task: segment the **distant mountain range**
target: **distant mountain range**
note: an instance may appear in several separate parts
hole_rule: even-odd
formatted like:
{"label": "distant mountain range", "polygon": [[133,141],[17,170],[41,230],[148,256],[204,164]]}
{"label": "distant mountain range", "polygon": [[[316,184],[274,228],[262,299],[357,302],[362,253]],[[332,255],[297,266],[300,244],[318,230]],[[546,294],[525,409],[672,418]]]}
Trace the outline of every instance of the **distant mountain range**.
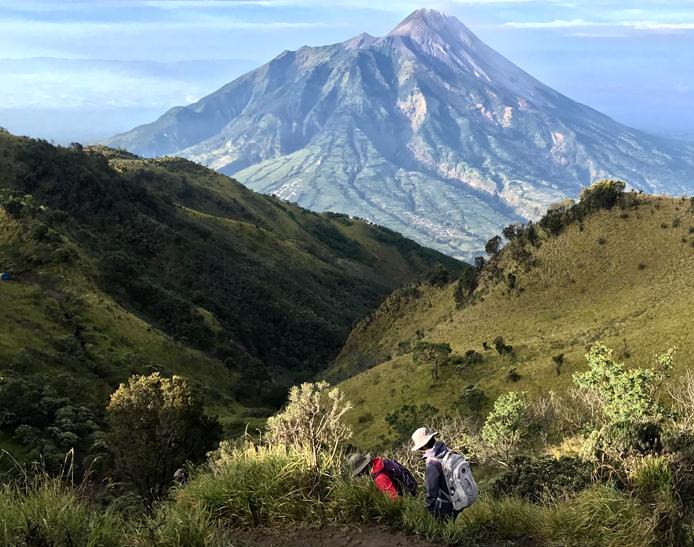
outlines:
{"label": "distant mountain range", "polygon": [[537,218],[550,203],[578,194],[581,188],[602,177],[623,178],[636,188],[652,193],[683,194],[694,189],[694,146],[651,136],[623,125],[549,88],[484,44],[461,21],[433,10],[417,10],[387,35],[378,39],[365,33],[343,43],[284,52],[269,63],[241,77],[190,106],[173,108],[156,121],[114,137],[107,143],[145,156],[180,155],[235,177],[254,190],[274,194],[316,211],[332,210],[368,219],[451,255],[469,258],[506,223]]}

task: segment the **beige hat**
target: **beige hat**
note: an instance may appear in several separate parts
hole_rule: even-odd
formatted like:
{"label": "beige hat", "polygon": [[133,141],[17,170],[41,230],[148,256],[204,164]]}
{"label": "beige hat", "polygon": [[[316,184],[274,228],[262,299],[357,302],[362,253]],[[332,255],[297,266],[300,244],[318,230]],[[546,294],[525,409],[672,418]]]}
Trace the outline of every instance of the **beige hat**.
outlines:
{"label": "beige hat", "polygon": [[425,427],[423,427],[416,430],[412,435],[413,446],[412,451],[418,451],[423,447],[434,437],[439,433]]}
{"label": "beige hat", "polygon": [[372,458],[371,454],[367,454],[363,455],[359,453],[355,453],[348,458],[348,464],[352,471],[352,476],[356,476],[360,474],[371,462],[373,458]]}

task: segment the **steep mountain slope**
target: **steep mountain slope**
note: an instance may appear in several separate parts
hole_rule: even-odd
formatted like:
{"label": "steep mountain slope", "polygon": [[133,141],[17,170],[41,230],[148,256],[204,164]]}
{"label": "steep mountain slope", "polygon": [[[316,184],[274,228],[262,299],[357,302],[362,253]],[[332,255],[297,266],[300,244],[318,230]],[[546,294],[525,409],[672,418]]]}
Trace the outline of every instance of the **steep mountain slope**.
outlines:
{"label": "steep mountain slope", "polygon": [[274,405],[283,397],[283,387],[317,372],[337,354],[352,325],[394,289],[442,265],[456,273],[466,266],[442,254],[423,248],[386,229],[338,215],[313,213],[270,197],[258,195],[229,178],[182,159],[147,160],[106,149],[57,148],[45,142],[16,137],[0,132],[0,271],[10,271],[11,281],[0,281],[0,300],[5,326],[0,332],[0,371],[22,375],[70,373],[84,382],[83,400],[99,401],[131,373],[158,370],[183,374],[204,387],[209,405],[223,407],[227,413],[239,408],[235,401],[252,406]]}
{"label": "steep mountain slope", "polygon": [[429,246],[457,256],[470,256],[503,226],[520,218],[537,219],[549,204],[572,195],[598,178],[619,177],[648,192],[680,194],[692,188],[694,177],[694,149],[690,145],[662,140],[629,128],[550,89],[489,48],[458,20],[428,9],[413,13],[384,38],[361,35],[344,43],[285,52],[266,65],[234,81],[192,105],[173,109],[154,122],[113,138],[109,144],[146,155],[178,154],[236,177],[251,188],[288,199],[314,210],[334,210],[373,220]]}
{"label": "steep mountain slope", "polygon": [[[478,289],[470,296],[455,284],[436,289],[427,286],[396,292],[375,312],[358,324],[327,377],[340,378],[356,374],[341,385],[356,406],[350,418],[357,424],[358,442],[371,447],[388,431],[383,418],[402,405],[428,403],[447,412],[468,384],[478,384],[491,400],[508,390],[526,391],[535,396],[553,391],[561,392],[571,384],[571,374],[586,367],[584,356],[591,345],[600,340],[614,349],[617,357],[629,366],[651,365],[655,354],[677,346],[676,367],[680,373],[691,365],[694,355],[694,341],[690,335],[694,295],[694,201],[646,196],[629,198],[635,202],[625,208],[596,212],[580,222],[570,223],[560,235],[553,236],[540,229],[537,245],[519,245],[514,239],[484,271]],[[412,350],[419,341],[451,344],[453,359],[441,369],[439,381],[433,381],[430,366],[413,364]],[[513,355],[497,353],[494,342],[498,336],[513,348]],[[465,353],[472,349],[482,356],[482,363],[466,362]],[[563,361],[558,374],[552,357],[563,355]],[[513,368],[520,376],[515,383],[509,372]]]}

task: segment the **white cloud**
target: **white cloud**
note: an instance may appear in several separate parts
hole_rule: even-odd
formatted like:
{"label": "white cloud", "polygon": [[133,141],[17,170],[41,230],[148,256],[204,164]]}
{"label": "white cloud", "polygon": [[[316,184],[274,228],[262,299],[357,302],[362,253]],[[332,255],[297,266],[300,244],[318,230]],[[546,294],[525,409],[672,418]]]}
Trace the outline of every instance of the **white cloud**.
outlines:
{"label": "white cloud", "polygon": [[[694,22],[689,22],[673,23],[653,21],[617,21],[613,22],[601,21],[590,21],[582,19],[574,19],[570,20],[532,21],[514,21],[503,23],[501,26],[509,28],[522,29],[559,29],[582,28],[621,28],[639,31],[661,31],[665,32],[678,31],[694,30]],[[594,36],[594,34],[586,34],[586,36]],[[573,35],[579,36],[579,33]]]}
{"label": "white cloud", "polygon": [[593,27],[598,26],[603,26],[610,25],[607,23],[601,23],[579,19],[574,19],[572,20],[531,21],[519,22],[514,21],[503,23],[503,25],[501,26],[518,29],[540,29],[563,28]]}
{"label": "white cloud", "polygon": [[669,23],[665,22],[649,21],[636,21],[632,22],[623,22],[621,26],[626,26],[638,30],[667,31],[673,31],[694,30],[694,22]]}

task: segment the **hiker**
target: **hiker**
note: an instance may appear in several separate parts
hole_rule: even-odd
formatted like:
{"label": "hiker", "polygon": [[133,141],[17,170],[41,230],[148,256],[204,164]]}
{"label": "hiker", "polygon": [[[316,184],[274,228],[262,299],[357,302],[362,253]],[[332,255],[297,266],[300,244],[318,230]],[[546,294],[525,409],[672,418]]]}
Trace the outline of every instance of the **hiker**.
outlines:
{"label": "hiker", "polygon": [[469,464],[463,456],[452,451],[441,441],[435,440],[438,433],[425,427],[416,430],[412,435],[413,446],[412,450],[421,452],[426,460],[425,483],[427,509],[436,519],[449,519],[454,520],[462,510],[471,505],[477,498],[477,487],[471,473]]}
{"label": "hiker", "polygon": [[187,474],[183,468],[178,468],[175,472],[173,476],[175,482],[180,485],[183,485],[187,483]]}
{"label": "hiker", "polygon": [[348,464],[352,471],[352,476],[356,477],[368,471],[377,489],[384,493],[394,500],[403,495],[410,495],[415,496],[417,492],[417,484],[413,474],[398,462],[394,460],[390,460],[379,457],[372,457],[370,453],[364,455],[357,453],[349,457]]}

